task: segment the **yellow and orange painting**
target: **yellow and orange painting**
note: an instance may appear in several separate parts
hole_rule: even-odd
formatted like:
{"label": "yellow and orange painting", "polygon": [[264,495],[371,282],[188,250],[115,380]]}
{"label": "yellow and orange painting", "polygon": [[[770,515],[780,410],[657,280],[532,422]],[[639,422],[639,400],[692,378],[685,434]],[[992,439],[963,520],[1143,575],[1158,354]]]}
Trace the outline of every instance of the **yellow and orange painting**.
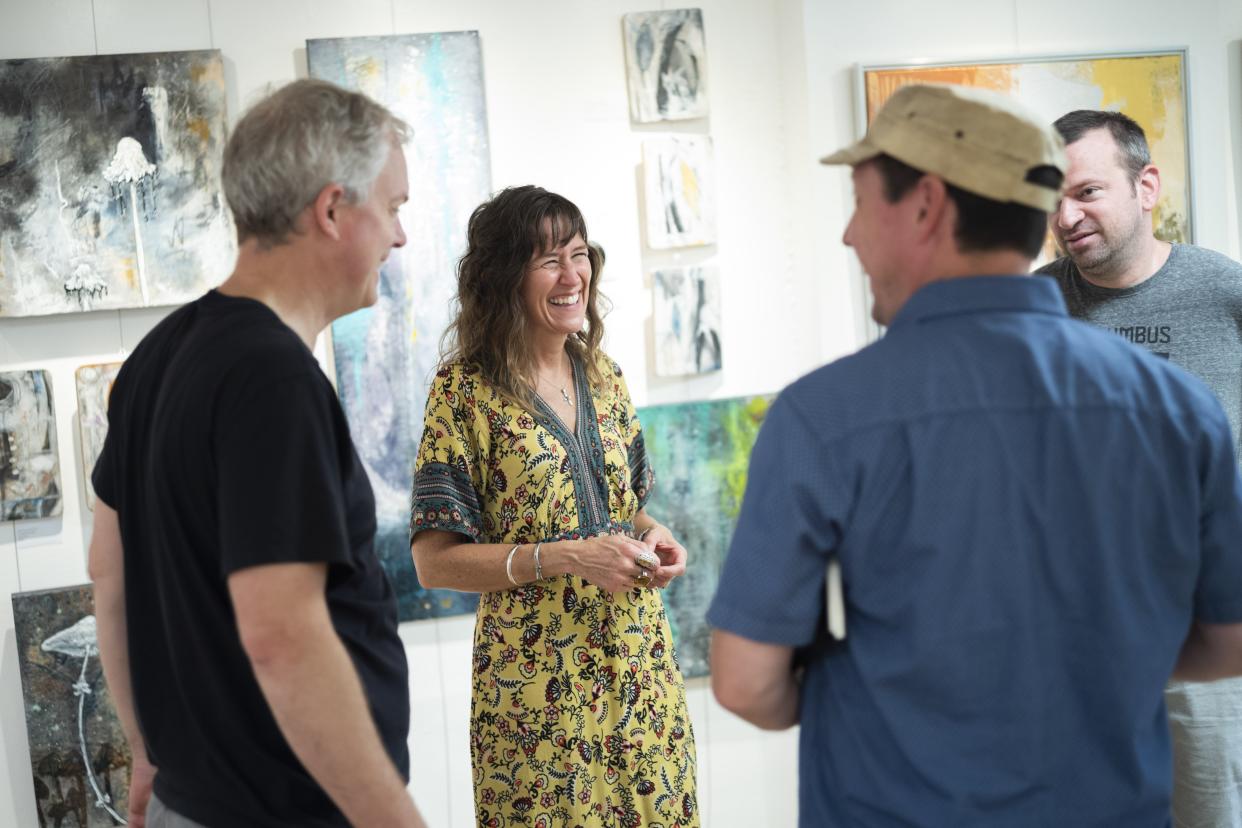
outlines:
{"label": "yellow and orange painting", "polygon": [[1192,234],[1184,52],[1169,52],[1138,55],[1072,58],[1054,58],[1005,62],[863,68],[867,123],[896,89],[911,83],[948,83],[985,88],[1011,95],[1050,122],[1075,109],[1119,110],[1139,123],[1146,132],[1153,162],[1160,172],[1162,194],[1153,214],[1155,234],[1166,241],[1191,242]]}

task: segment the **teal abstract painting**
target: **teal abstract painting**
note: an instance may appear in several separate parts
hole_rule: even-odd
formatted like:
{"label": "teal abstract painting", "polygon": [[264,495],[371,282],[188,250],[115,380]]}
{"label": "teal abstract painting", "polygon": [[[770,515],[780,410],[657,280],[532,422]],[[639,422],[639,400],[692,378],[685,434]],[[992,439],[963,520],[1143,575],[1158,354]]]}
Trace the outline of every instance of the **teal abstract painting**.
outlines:
{"label": "teal abstract painting", "polygon": [[688,572],[665,589],[664,600],[674,634],[678,663],[685,678],[707,675],[710,630],[705,615],[718,583],[721,567],[733,534],[746,484],[750,453],[771,400],[767,397],[750,397],[646,407],[638,412],[650,461],[656,475],[655,488],[646,509],[650,515],[667,526],[688,551]]}

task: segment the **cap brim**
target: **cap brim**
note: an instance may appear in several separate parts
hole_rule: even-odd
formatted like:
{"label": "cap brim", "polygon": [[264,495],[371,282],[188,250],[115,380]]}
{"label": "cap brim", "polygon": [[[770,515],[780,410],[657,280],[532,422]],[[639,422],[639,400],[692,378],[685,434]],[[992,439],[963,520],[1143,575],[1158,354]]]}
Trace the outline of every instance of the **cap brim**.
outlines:
{"label": "cap brim", "polygon": [[865,139],[821,158],[819,163],[827,165],[845,165],[854,166],[869,160],[881,154],[881,150],[873,146]]}

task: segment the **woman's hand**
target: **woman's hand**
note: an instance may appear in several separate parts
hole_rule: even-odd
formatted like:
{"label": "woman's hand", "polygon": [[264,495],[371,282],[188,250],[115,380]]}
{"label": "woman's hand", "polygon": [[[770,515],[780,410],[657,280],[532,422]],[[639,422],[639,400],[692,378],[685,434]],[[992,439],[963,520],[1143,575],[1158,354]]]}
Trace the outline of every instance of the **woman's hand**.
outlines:
{"label": "woman's hand", "polygon": [[636,562],[638,557],[651,549],[650,545],[622,535],[602,535],[576,542],[580,546],[571,554],[574,564],[571,568],[572,573],[611,593],[624,591],[645,585],[656,577]]}
{"label": "woman's hand", "polygon": [[643,536],[643,545],[659,557],[660,565],[652,573],[649,585],[663,589],[675,578],[685,574],[688,555],[686,550],[673,536],[668,528],[658,523],[650,527]]}

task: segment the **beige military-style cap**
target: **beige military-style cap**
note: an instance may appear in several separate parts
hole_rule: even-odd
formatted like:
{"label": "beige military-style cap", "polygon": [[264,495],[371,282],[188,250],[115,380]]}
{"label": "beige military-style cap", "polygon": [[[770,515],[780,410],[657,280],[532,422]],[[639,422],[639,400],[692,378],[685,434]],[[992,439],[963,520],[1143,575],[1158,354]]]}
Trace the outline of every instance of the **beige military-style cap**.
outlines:
{"label": "beige military-style cap", "polygon": [[1056,210],[1061,190],[1029,181],[1031,170],[1051,165],[1064,174],[1067,168],[1063,141],[1053,127],[1011,99],[990,91],[944,84],[907,85],[897,90],[878,112],[864,139],[821,159],[822,164],[857,165],[884,153],[914,168],[936,176],[964,190],[1000,202],[1011,202],[1045,211]]}

